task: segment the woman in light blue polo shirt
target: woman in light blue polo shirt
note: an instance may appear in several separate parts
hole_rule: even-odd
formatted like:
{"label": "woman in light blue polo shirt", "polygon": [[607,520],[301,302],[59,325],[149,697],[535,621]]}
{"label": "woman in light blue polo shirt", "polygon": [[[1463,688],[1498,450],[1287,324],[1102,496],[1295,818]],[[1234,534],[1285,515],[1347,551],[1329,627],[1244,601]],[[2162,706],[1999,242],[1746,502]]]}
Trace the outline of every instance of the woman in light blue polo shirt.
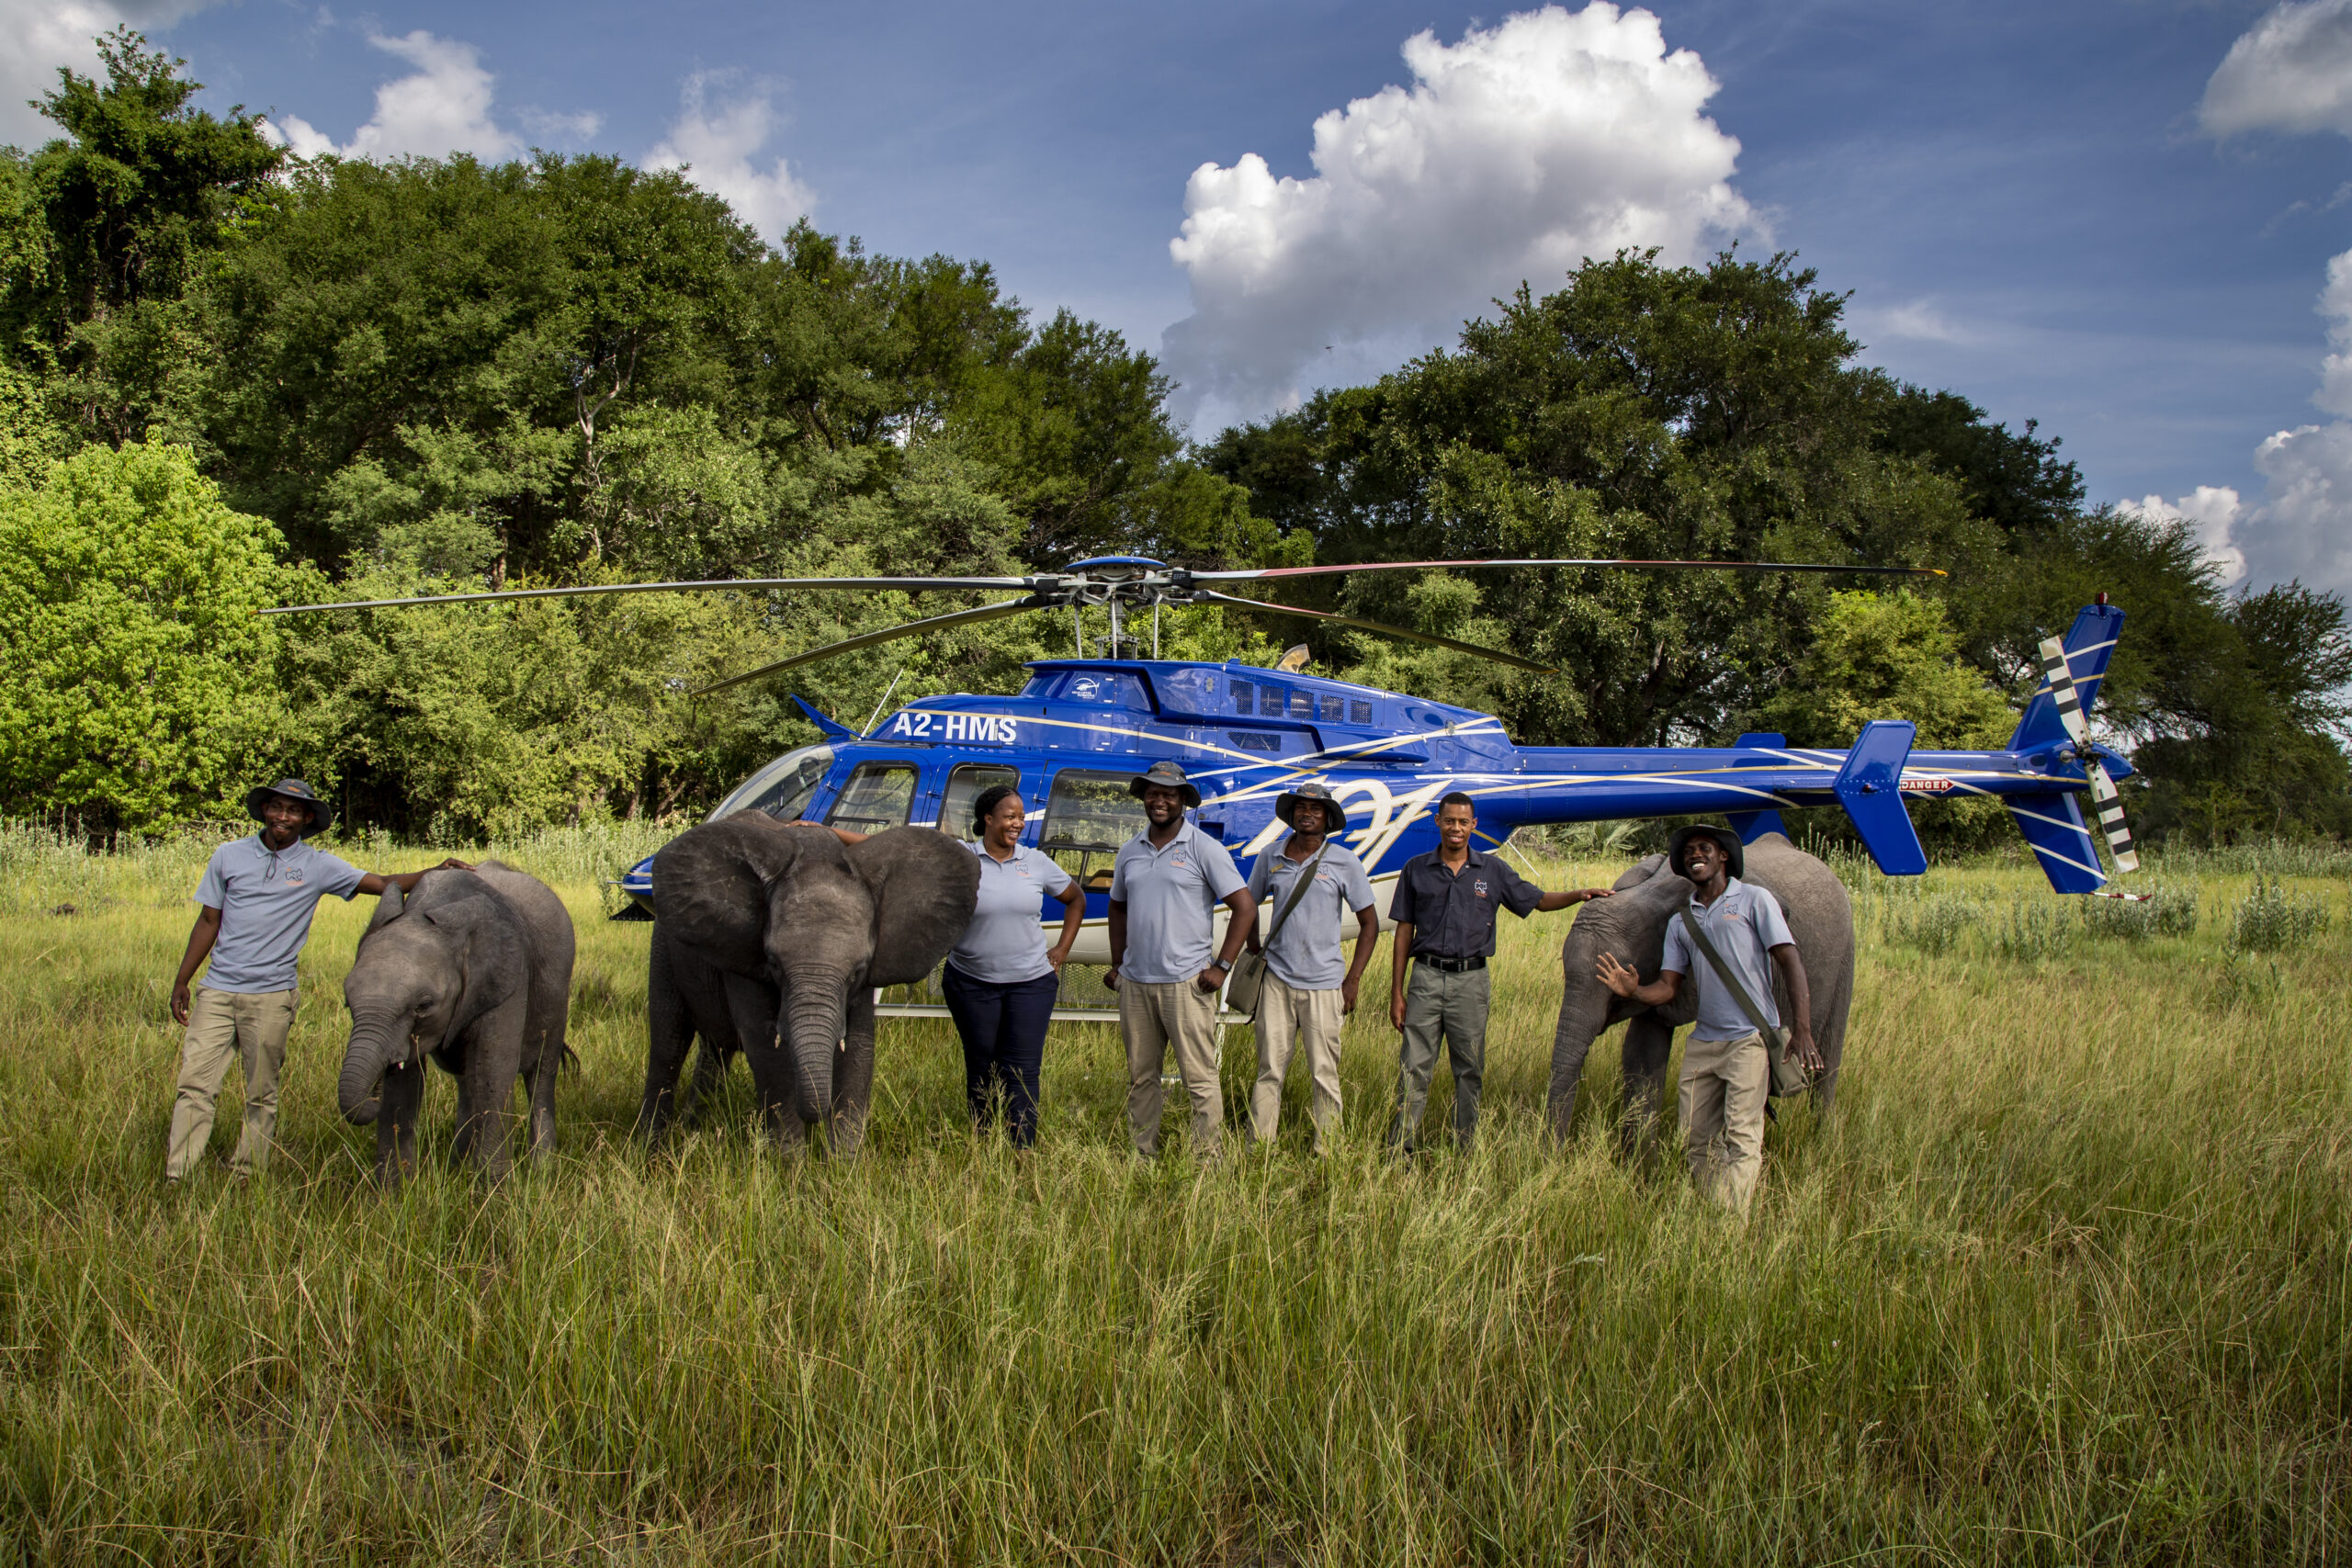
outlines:
{"label": "woman in light blue polo shirt", "polygon": [[[980,863],[981,877],[975,916],[944,965],[942,983],[945,1001],[963,1042],[968,1098],[977,1128],[989,1126],[1001,1094],[1010,1141],[1018,1148],[1033,1145],[1044,1041],[1058,995],[1059,971],[1079,934],[1084,913],[1084,894],[1074,878],[1048,856],[1020,842],[1026,820],[1025,803],[1009,784],[986,789],[975,801],[973,850]],[[1051,897],[1064,905],[1060,940],[1049,948],[1040,922],[1042,898]]]}

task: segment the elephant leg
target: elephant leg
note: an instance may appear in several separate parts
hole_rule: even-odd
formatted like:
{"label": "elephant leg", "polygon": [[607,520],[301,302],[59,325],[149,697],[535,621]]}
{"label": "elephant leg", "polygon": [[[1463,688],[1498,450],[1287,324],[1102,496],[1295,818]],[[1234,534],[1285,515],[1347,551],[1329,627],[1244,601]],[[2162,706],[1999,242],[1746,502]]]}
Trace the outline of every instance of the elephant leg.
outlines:
{"label": "elephant leg", "polygon": [[837,1049],[833,1075],[834,1094],[828,1147],[836,1157],[853,1160],[862,1148],[871,1100],[876,1026],[873,990],[863,987],[854,988],[847,998],[844,1040]]}
{"label": "elephant leg", "polygon": [[555,1092],[561,1064],[565,1055],[565,1045],[560,1042],[544,1043],[528,1073],[529,1106],[528,1151],[534,1159],[552,1154],[555,1148]]}
{"label": "elephant leg", "polygon": [[656,1143],[671,1118],[678,1076],[695,1034],[688,1003],[679,985],[669,944],[659,924],[650,944],[648,1011],[649,1044],[646,1083],[635,1133],[649,1145]]}
{"label": "elephant leg", "polygon": [[1565,1144],[1569,1136],[1581,1076],[1595,1033],[1572,998],[1564,999],[1552,1052],[1546,1109],[1549,1137],[1555,1145]]}
{"label": "elephant leg", "polygon": [[1630,1019],[1622,1046],[1619,1132],[1621,1154],[1629,1158],[1644,1158],[1651,1152],[1663,1099],[1664,1078],[1672,1050],[1673,1027],[1647,1010]]}
{"label": "elephant leg", "polygon": [[421,1061],[386,1066],[379,1089],[379,1113],[376,1123],[378,1147],[376,1179],[386,1190],[395,1190],[415,1166],[416,1126],[424,1096],[424,1068]]}
{"label": "elephant leg", "polygon": [[734,1051],[731,1027],[722,1032],[703,1029],[679,1111],[679,1119],[688,1122],[696,1122],[722,1093],[727,1074]]}
{"label": "elephant leg", "polygon": [[797,1153],[805,1147],[807,1131],[797,1113],[797,1076],[789,1052],[781,1048],[775,1036],[779,1000],[775,988],[763,981],[729,974],[726,978],[726,992],[730,1018],[757,1088],[762,1122],[782,1152]]}
{"label": "elephant leg", "polygon": [[471,1024],[461,1075],[460,1128],[452,1160],[469,1160],[480,1177],[493,1181],[503,1178],[512,1165],[513,1101],[520,1067],[528,998],[518,992]]}

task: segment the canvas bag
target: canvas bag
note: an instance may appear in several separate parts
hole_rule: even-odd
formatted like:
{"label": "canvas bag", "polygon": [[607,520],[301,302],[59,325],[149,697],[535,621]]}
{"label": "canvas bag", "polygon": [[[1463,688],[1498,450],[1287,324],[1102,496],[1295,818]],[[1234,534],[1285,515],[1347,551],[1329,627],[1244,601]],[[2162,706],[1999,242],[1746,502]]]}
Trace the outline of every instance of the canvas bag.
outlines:
{"label": "canvas bag", "polygon": [[1802,1094],[1810,1088],[1810,1077],[1805,1068],[1788,1053],[1786,1038],[1777,1027],[1768,1022],[1764,1012],[1710,940],[1686,906],[1678,913],[1688,937],[1702,953],[1765,1042],[1770,1067],[1770,1097],[1778,1098]]}
{"label": "canvas bag", "polygon": [[[1252,953],[1245,949],[1238,957],[1226,987],[1226,1007],[1255,1019],[1267,964],[1263,951]],[[1262,946],[1268,948],[1315,879],[1316,873],[1331,842],[1328,837],[1306,867],[1276,917]]]}

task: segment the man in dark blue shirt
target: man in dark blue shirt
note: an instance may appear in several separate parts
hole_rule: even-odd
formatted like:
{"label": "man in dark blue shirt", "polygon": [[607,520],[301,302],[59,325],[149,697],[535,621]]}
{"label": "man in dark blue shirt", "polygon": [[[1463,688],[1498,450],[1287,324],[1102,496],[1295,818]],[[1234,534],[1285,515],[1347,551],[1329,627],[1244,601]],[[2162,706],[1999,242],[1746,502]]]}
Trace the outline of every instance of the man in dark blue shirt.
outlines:
{"label": "man in dark blue shirt", "polygon": [[1456,1087],[1453,1120],[1458,1146],[1466,1150],[1474,1138],[1482,1084],[1484,1035],[1491,1000],[1487,963],[1496,950],[1496,909],[1506,907],[1521,918],[1608,896],[1608,888],[1547,892],[1527,882],[1498,858],[1472,848],[1476,807],[1469,794],[1456,791],[1442,798],[1437,819],[1441,848],[1408,861],[1399,876],[1389,914],[1396,925],[1391,1001],[1392,1024],[1402,1032],[1397,1119],[1390,1136],[1391,1148],[1413,1149],[1441,1043],[1444,1043]]}

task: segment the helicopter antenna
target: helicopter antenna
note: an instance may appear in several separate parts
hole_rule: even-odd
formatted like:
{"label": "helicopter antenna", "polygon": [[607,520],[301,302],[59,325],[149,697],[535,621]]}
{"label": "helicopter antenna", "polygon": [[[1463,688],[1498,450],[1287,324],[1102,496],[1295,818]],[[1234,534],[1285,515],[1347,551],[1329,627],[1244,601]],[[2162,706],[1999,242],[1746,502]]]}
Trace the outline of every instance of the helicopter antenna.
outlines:
{"label": "helicopter antenna", "polygon": [[865,733],[870,733],[885,708],[896,686],[905,672],[905,666],[901,666],[889,682],[869,718]]}

